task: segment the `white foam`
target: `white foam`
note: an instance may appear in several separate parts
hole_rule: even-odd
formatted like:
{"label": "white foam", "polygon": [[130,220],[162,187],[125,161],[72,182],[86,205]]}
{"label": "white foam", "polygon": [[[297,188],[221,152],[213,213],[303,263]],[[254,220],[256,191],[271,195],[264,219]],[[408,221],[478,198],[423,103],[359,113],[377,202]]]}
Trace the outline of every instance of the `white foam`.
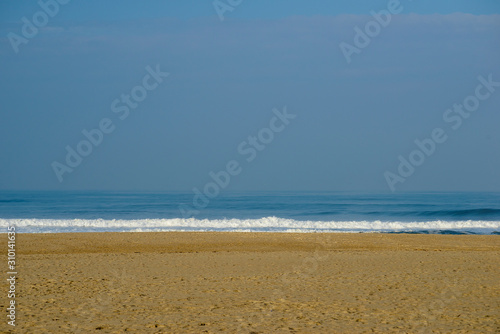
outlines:
{"label": "white foam", "polygon": [[423,231],[437,233],[444,231],[451,231],[461,233],[468,233],[489,234],[500,231],[500,221],[438,221],[414,222],[354,221],[302,221],[273,217],[266,217],[258,219],[196,219],[192,218],[186,219],[179,218],[169,219],[138,219],[134,220],[74,219],[0,219],[1,232],[6,232],[7,225],[15,225],[17,231],[27,233],[80,232],[115,231],[230,231],[251,232],[255,231],[264,232],[274,231],[279,232],[400,232]]}

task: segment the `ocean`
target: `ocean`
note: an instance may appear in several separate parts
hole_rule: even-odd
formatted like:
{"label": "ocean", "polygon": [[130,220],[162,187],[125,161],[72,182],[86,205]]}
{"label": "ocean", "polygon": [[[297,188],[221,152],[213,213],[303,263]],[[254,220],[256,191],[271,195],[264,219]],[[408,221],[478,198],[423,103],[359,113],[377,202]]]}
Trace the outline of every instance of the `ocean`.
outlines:
{"label": "ocean", "polygon": [[26,233],[155,231],[229,231],[252,232],[360,232],[405,233],[470,234],[500,234],[500,193],[405,193],[385,194],[338,192],[254,192],[250,193],[228,192],[212,198],[195,198],[193,193],[138,193],[116,192],[27,192],[1,191],[0,196],[0,226],[5,233],[8,225],[15,225],[17,232]]}

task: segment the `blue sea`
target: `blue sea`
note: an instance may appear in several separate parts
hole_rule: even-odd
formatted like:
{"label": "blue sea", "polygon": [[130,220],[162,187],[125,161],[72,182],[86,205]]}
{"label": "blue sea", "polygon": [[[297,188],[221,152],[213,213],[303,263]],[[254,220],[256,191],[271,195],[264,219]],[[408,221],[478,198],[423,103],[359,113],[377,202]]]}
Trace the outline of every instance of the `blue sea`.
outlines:
{"label": "blue sea", "polygon": [[500,193],[400,193],[390,194],[327,192],[259,192],[247,193],[229,192],[201,200],[192,193],[137,193],[115,192],[10,192],[2,191],[0,195],[0,225],[5,232],[8,225],[15,225],[18,232],[33,233],[126,231],[229,231],[252,232],[371,232],[396,233],[479,234],[500,234]]}

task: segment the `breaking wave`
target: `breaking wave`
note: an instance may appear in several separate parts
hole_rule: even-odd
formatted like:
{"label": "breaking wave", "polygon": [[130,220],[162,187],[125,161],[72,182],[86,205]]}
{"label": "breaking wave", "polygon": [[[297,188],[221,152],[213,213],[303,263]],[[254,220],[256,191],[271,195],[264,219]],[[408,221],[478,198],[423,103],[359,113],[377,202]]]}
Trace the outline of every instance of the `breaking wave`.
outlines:
{"label": "breaking wave", "polygon": [[449,234],[500,234],[500,221],[480,221],[476,220],[458,221],[417,221],[413,222],[393,221],[321,221],[296,220],[274,217],[266,217],[258,219],[200,219],[190,218],[184,219],[180,218],[168,219],[133,219],[129,220],[115,219],[0,219],[0,224],[5,232],[8,225],[15,225],[17,232],[26,233],[94,232],[137,232],[160,231],[225,231],[248,232],[370,232],[393,233],[426,233]]}

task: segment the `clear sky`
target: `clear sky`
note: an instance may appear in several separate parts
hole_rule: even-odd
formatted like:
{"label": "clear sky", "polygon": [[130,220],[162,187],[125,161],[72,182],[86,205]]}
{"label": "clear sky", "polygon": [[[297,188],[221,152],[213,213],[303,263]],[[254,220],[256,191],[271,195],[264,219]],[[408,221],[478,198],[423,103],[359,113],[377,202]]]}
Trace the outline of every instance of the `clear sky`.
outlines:
{"label": "clear sky", "polygon": [[[75,1],[62,4],[46,0],[45,12],[36,1],[1,1],[0,7],[0,189],[173,191],[200,188],[212,179],[208,173],[226,170],[228,162],[237,161],[241,171],[232,175],[227,190],[322,190],[391,191],[390,183],[396,191],[500,191],[500,83],[500,17],[500,1],[449,1],[401,0],[397,6],[388,1],[309,1],[219,0],[225,9],[222,21],[212,1]],[[71,167],[66,160],[69,150],[86,152],[92,151]],[[283,107],[296,118],[281,121],[275,114],[283,115]],[[396,13],[375,18],[372,13],[385,13],[394,8]],[[82,133],[85,129],[94,135],[95,145]],[[133,93],[141,100],[122,100]],[[101,127],[102,137],[91,131]],[[465,104],[470,111],[453,107]],[[248,136],[258,138],[254,147]]]}

